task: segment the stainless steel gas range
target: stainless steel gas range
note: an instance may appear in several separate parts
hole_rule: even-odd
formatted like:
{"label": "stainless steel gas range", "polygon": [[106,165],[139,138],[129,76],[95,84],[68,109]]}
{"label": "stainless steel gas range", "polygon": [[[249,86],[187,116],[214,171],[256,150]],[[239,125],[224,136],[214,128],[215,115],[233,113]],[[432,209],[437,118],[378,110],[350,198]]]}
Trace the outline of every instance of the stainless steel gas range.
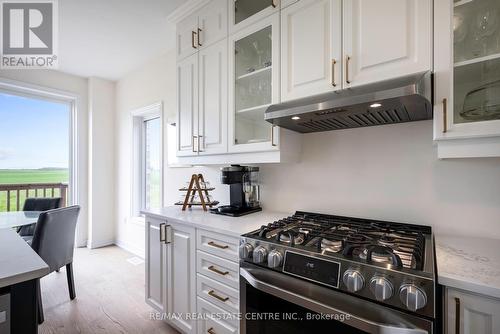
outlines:
{"label": "stainless steel gas range", "polygon": [[302,333],[326,330],[330,333],[437,333],[439,327],[436,320],[437,306],[437,286],[435,270],[433,237],[431,227],[365,219],[310,213],[298,211],[292,216],[264,225],[258,230],[243,235],[240,242],[240,307],[242,314],[241,333]]}

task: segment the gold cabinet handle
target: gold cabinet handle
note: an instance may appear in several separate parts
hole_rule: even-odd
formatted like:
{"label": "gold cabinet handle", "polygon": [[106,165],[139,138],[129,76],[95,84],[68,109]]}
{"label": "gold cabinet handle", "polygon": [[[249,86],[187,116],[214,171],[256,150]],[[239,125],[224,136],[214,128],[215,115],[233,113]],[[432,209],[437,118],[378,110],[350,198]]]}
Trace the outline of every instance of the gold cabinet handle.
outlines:
{"label": "gold cabinet handle", "polygon": [[446,133],[447,131],[447,100],[445,97],[442,102],[443,104],[443,133]]}
{"label": "gold cabinet handle", "polygon": [[349,79],[349,65],[351,58],[350,56],[346,56],[346,83],[349,84],[352,82]]}
{"label": "gold cabinet handle", "polygon": [[219,270],[212,265],[208,267],[209,270],[223,276],[227,275],[230,273],[227,271],[223,272]]}
{"label": "gold cabinet handle", "polygon": [[460,299],[457,297],[455,297],[455,310],[456,314],[455,321],[455,332],[456,334],[460,334],[460,326],[461,322],[460,315],[460,308],[461,310]]}
{"label": "gold cabinet handle", "polygon": [[192,138],[192,152],[196,153],[198,151],[196,150],[195,149],[195,140],[198,136],[193,135]]}
{"label": "gold cabinet handle", "polygon": [[159,226],[159,231],[160,243],[165,242],[166,240],[166,235],[164,227],[166,225],[165,223],[161,223]]}
{"label": "gold cabinet handle", "polygon": [[202,46],[201,41],[200,43],[202,29],[200,28],[198,28],[197,38],[197,42],[198,46],[202,47],[200,46]]}
{"label": "gold cabinet handle", "polygon": [[332,59],[331,64],[332,79],[331,83],[333,87],[336,87],[337,85],[335,81],[335,72],[336,60],[334,59]]}
{"label": "gold cabinet handle", "polygon": [[212,334],[216,334],[216,333],[213,328],[214,327],[210,327],[207,331],[207,333]]}
{"label": "gold cabinet handle", "polygon": [[197,47],[195,44],[195,38],[197,34],[196,31],[192,31],[192,46],[195,50]]}
{"label": "gold cabinet handle", "polygon": [[225,301],[229,300],[229,297],[222,297],[216,294],[214,290],[210,290],[207,294],[223,302],[227,302]]}
{"label": "gold cabinet handle", "polygon": [[271,145],[274,147],[278,146],[277,145],[274,141],[274,131],[275,125],[272,125],[271,130]]}
{"label": "gold cabinet handle", "polygon": [[220,245],[212,241],[211,241],[207,243],[209,244],[207,245],[211,245],[210,246],[222,249],[226,249],[230,247],[227,245]]}
{"label": "gold cabinet handle", "polygon": [[272,7],[275,8],[277,7],[277,4],[274,2],[277,0],[272,0],[271,3]]}
{"label": "gold cabinet handle", "polygon": [[197,152],[204,152],[201,150],[200,139],[204,136],[200,135],[198,136],[197,137],[198,148]]}

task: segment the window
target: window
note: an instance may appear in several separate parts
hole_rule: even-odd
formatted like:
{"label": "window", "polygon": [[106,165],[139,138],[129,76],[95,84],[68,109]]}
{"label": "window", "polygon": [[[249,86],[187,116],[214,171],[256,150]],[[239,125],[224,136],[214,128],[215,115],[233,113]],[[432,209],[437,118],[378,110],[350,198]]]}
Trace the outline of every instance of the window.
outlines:
{"label": "window", "polygon": [[162,207],[162,153],[163,149],[162,142],[163,134],[161,113],[162,107],[161,102],[153,105],[136,110],[132,112],[133,120],[133,169],[132,216],[139,217],[141,210],[146,210]]}
{"label": "window", "polygon": [[161,207],[161,124],[160,117],[150,118],[143,121],[144,140],[142,149],[144,153],[143,160],[143,166],[144,190],[142,196],[143,207],[146,209],[157,208]]}

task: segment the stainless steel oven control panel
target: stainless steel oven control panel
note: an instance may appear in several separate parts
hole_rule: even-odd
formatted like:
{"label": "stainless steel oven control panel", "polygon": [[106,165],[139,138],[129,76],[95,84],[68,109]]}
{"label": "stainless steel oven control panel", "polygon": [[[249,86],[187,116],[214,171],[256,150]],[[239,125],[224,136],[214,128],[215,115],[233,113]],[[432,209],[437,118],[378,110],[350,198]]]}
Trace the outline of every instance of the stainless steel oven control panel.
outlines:
{"label": "stainless steel oven control panel", "polygon": [[240,241],[240,260],[250,262],[277,271],[294,276],[355,295],[408,311],[431,317],[435,317],[434,302],[434,283],[431,277],[413,275],[405,271],[391,269],[390,266],[378,265],[349,260],[341,256],[337,257],[328,256],[296,248],[290,249],[289,247],[250,238],[243,237]]}

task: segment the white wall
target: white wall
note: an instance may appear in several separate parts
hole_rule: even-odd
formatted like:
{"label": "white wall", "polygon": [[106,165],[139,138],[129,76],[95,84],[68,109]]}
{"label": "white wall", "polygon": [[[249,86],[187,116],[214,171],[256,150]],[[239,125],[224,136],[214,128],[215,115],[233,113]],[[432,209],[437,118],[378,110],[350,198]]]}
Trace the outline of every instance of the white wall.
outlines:
{"label": "white wall", "polygon": [[88,132],[88,84],[87,79],[59,72],[47,70],[0,70],[0,79],[4,78],[17,81],[70,93],[78,96],[77,107],[77,141],[78,177],[77,181],[78,185],[78,192],[77,197],[82,209],[80,213],[79,222],[77,226],[76,239],[77,246],[82,246],[86,245],[88,224],[88,213],[87,198],[88,190],[87,186],[88,182],[87,176],[88,174]]}
{"label": "white wall", "polygon": [[[300,163],[261,165],[262,191],[262,204],[265,209],[287,213],[302,210],[431,225],[437,233],[483,236],[500,238],[500,158],[451,160],[438,160],[435,147],[432,141],[432,121],[419,122],[303,135],[303,151]],[[117,178],[117,242],[141,255],[144,251],[144,227],[130,222],[131,137],[132,125],[130,111],[162,99],[165,104],[165,115],[172,119],[175,115],[175,59],[173,54],[169,54],[148,64],[119,82],[117,86],[117,158],[116,162]],[[215,198],[225,204],[229,198],[228,186],[219,184],[219,166],[187,168],[165,168],[164,203],[170,205],[179,199],[178,188],[186,182],[192,173],[203,173],[206,179],[216,186]]]}
{"label": "white wall", "polygon": [[89,190],[88,194],[89,216],[88,247],[93,248],[113,244],[115,240],[114,216],[115,212],[114,171],[114,132],[115,110],[115,83],[94,77],[88,79],[89,115]]}

